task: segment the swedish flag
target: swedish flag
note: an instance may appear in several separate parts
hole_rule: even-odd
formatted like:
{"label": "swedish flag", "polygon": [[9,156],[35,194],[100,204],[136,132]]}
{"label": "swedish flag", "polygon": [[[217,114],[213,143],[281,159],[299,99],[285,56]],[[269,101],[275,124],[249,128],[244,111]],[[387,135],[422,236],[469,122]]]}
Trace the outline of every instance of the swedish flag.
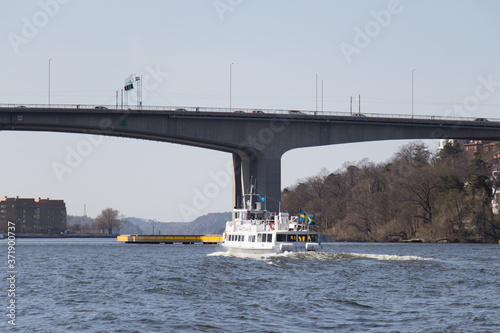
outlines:
{"label": "swedish flag", "polygon": [[307,216],[305,212],[301,209],[300,210],[300,216],[299,221],[305,223],[306,221],[306,216]]}
{"label": "swedish flag", "polygon": [[299,221],[305,223],[306,223],[309,225],[315,225],[314,218],[315,220],[315,215],[309,214],[308,214],[304,211],[301,208],[300,210],[300,216]]}

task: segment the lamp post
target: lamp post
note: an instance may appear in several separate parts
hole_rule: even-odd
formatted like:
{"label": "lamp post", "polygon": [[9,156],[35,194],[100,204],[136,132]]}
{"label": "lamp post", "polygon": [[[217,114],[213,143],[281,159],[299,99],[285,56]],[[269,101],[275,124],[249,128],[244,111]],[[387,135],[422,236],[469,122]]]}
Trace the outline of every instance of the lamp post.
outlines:
{"label": "lamp post", "polygon": [[359,102],[358,107],[358,114],[361,115],[361,101],[360,94],[358,94],[358,104]]}
{"label": "lamp post", "polygon": [[135,79],[136,84],[137,88],[137,105],[139,108],[142,107],[142,77],[143,76],[137,75]]}
{"label": "lamp post", "polygon": [[414,115],[414,96],[413,89],[414,83],[414,73],[415,69],[412,69],[411,72],[411,110],[412,114],[411,118],[413,119]]}
{"label": "lamp post", "polygon": [[230,63],[230,80],[229,99],[230,112],[232,112],[232,67],[233,63]]}
{"label": "lamp post", "polygon": [[316,104],[315,113],[314,113],[316,116],[318,109],[318,76],[317,73],[315,77],[316,79],[316,96],[315,100]]}
{"label": "lamp post", "polygon": [[51,67],[50,69],[51,61],[53,59],[49,59],[48,62],[48,105],[50,106],[51,103],[50,98],[50,87],[51,79],[50,81]]}
{"label": "lamp post", "polygon": [[154,229],[154,224],[155,220],[153,219],[149,219],[150,222],[152,222],[152,234],[154,235],[155,234]]}
{"label": "lamp post", "polygon": [[322,79],[321,84],[321,99],[322,97],[321,104],[321,110],[323,114],[324,112],[324,79]]}

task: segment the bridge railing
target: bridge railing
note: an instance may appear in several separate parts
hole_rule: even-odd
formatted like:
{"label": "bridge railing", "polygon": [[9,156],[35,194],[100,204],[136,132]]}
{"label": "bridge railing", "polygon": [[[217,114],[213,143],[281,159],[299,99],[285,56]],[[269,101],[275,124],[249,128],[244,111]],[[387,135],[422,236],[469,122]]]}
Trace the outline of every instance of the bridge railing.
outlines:
{"label": "bridge railing", "polygon": [[0,108],[11,108],[19,110],[26,108],[57,109],[93,110],[101,110],[126,111],[130,110],[159,111],[194,112],[211,112],[234,113],[242,113],[259,115],[260,114],[286,114],[292,116],[301,116],[305,115],[312,116],[339,116],[389,118],[412,119],[420,120],[424,119],[431,120],[483,121],[491,121],[500,122],[500,118],[487,118],[443,116],[425,115],[394,114],[374,113],[363,113],[363,114],[338,111],[321,111],[301,110],[279,109],[234,108],[212,107],[173,106],[149,106],[144,105],[140,106],[100,105],[71,104],[0,104]]}

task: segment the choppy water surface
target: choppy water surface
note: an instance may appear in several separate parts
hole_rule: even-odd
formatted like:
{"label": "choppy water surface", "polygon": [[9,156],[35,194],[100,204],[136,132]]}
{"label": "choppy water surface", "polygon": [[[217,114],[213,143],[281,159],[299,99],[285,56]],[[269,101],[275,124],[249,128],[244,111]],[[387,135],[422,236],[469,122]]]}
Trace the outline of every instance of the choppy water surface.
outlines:
{"label": "choppy water surface", "polygon": [[[39,332],[500,332],[500,246],[473,244],[371,244],[337,243],[325,244],[321,253],[301,253],[262,258],[227,257],[222,247],[205,245],[144,245],[122,244],[112,240],[22,240],[17,241],[16,327],[7,324],[7,315],[0,322],[0,331]],[[0,306],[6,310],[8,284],[4,281],[0,298]],[[6,243],[0,243],[4,261],[2,275],[6,281],[7,252]]]}

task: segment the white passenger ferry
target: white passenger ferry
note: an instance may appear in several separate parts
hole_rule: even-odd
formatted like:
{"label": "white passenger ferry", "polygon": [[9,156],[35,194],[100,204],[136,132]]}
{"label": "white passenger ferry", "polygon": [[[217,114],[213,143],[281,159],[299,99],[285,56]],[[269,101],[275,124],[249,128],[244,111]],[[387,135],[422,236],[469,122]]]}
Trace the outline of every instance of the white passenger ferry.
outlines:
{"label": "white passenger ferry", "polygon": [[296,216],[291,216],[287,213],[281,212],[277,213],[267,211],[265,207],[265,199],[255,192],[254,186],[252,185],[249,194],[244,195],[244,208],[234,209],[232,219],[226,223],[226,228],[223,237],[222,245],[228,249],[229,254],[276,254],[286,252],[315,251],[319,249],[319,232],[309,230],[309,225]]}

